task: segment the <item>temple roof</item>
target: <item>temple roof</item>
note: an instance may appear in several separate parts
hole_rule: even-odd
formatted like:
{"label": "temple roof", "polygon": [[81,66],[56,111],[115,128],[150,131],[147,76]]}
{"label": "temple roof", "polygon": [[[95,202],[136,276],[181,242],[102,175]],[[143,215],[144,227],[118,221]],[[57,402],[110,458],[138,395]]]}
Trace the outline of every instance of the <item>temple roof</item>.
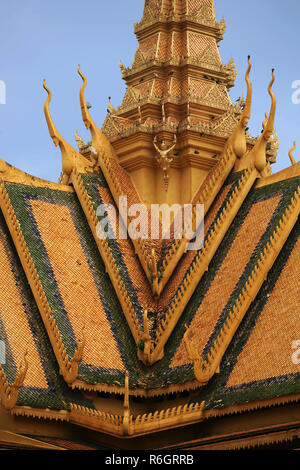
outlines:
{"label": "temple roof", "polygon": [[[112,435],[139,435],[201,421],[216,416],[298,400],[300,391],[300,366],[292,360],[294,342],[299,322],[299,253],[300,167],[290,152],[292,167],[272,176],[268,159],[269,139],[273,132],[276,101],[272,88],[275,79],[274,70],[268,89],[271,100],[271,109],[264,122],[262,135],[249,146],[246,127],[250,118],[252,87],[249,77],[251,66],[249,57],[246,75],[247,97],[240,111],[231,109],[232,128],[215,163],[204,178],[196,180],[193,194],[189,201],[192,207],[202,205],[204,218],[198,221],[192,211],[191,225],[203,226],[204,240],[200,247],[188,251],[186,238],[176,239],[173,219],[169,237],[134,238],[126,228],[131,216],[121,213],[120,197],[127,196],[128,205],[144,204],[131,175],[122,165],[112,143],[93,121],[84,96],[87,80],[78,67],[83,83],[79,96],[83,120],[91,132],[92,142],[78,151],[65,141],[54,125],[49,108],[52,94],[43,82],[48,95],[44,109],[51,138],[62,150],[62,174],[58,184],[40,180],[0,161],[0,265],[0,338],[6,345],[6,361],[0,367],[0,403],[13,414],[60,419]],[[155,27],[165,25],[166,35],[173,34],[174,44],[158,61],[173,61],[177,33],[191,41],[188,53],[181,50],[176,67],[182,67],[180,61],[193,56],[191,28],[194,34],[208,38],[204,45],[195,37],[195,44],[200,44],[199,58],[206,49],[216,48],[220,26],[216,21],[212,0],[177,2],[148,0],[145,4],[144,17],[135,28],[140,43],[139,56],[149,54],[144,71],[151,70],[151,55],[146,44],[150,36],[153,51],[169,41],[160,39]],[[151,404],[152,414],[130,414],[130,400],[132,396],[150,399],[161,396],[171,401],[170,394],[191,393],[179,406],[167,409]],[[145,86],[135,83],[137,55],[132,69],[125,72],[129,92]],[[106,393],[112,400],[121,395],[124,405],[101,408],[100,393]],[[213,92],[226,99],[227,83],[213,85]],[[104,214],[108,219],[110,238],[98,230]],[[117,220],[117,225],[108,209],[99,217],[98,208],[113,207]],[[147,205],[145,218],[150,221],[150,211]],[[135,127],[136,136],[140,136],[141,128]],[[160,99],[169,97],[163,91]],[[121,106],[117,116],[122,118]]]}

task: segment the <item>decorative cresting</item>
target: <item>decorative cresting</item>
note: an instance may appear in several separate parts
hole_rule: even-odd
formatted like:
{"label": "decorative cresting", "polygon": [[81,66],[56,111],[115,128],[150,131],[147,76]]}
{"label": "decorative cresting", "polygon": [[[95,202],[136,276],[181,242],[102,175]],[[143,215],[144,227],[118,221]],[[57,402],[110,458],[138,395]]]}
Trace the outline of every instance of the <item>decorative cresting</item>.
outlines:
{"label": "decorative cresting", "polygon": [[98,237],[97,233],[98,219],[81,177],[74,169],[71,179],[82,208],[84,212],[104,263],[121,305],[128,324],[132,333],[134,339],[137,345],[141,339],[141,335],[140,328],[136,313],[125,286],[120,275],[119,269],[116,264],[109,245],[107,241]]}
{"label": "decorative cresting", "polygon": [[53,315],[38,274],[25,240],[19,223],[16,216],[8,194],[6,190],[4,182],[0,179],[0,206],[21,262],[23,268],[40,312],[55,354],[59,364],[61,373],[68,384],[71,384],[76,379],[78,372],[78,363],[81,358],[84,342],[80,342],[79,346],[75,351],[74,355],[70,360],[63,343],[62,338]]}
{"label": "decorative cresting", "polygon": [[296,165],[296,161],[294,157],[293,158],[293,153],[295,149],[296,151],[296,144],[295,140],[293,146],[289,151],[289,156],[291,163],[293,166]]}
{"label": "decorative cresting", "polygon": [[225,146],[225,150],[231,147],[234,152],[238,158],[242,158],[247,150],[246,133],[246,129],[251,116],[252,92],[252,85],[249,76],[251,69],[252,65],[250,61],[250,56],[248,56],[248,67],[245,78],[247,85],[247,96],[244,108],[238,124],[235,130],[230,137],[227,142]]}
{"label": "decorative cresting", "polygon": [[130,414],[125,417],[120,415],[113,415],[109,413],[91,409],[75,404],[70,403],[70,421],[90,428],[117,436],[129,436],[133,437],[157,431],[161,431],[173,428],[175,426],[183,426],[203,421],[205,417],[204,411],[205,403],[203,400],[201,403],[196,403],[181,405],[177,407],[165,409],[152,413],[141,415],[135,417]]}
{"label": "decorative cresting", "polygon": [[24,354],[24,363],[21,363],[14,382],[12,385],[9,385],[4,370],[0,364],[0,394],[1,402],[5,409],[12,410],[15,406],[17,402],[18,398],[19,389],[23,386],[26,375],[28,368],[28,362],[26,358],[28,354],[28,350],[26,350]]}
{"label": "decorative cresting", "polygon": [[44,111],[50,135],[55,145],[60,147],[62,158],[62,169],[61,180],[60,180],[62,184],[68,184],[73,169],[76,168],[80,169],[80,171],[84,172],[88,169],[91,169],[91,164],[89,160],[88,160],[78,152],[69,144],[65,140],[60,134],[57,130],[50,114],[49,107],[52,97],[51,91],[47,88],[46,83],[46,79],[43,82],[43,87],[48,92],[48,96],[44,105]]}
{"label": "decorative cresting", "polygon": [[161,356],[165,345],[176,325],[193,293],[203,276],[208,269],[210,263],[240,208],[258,176],[257,170],[253,166],[244,172],[231,195],[227,203],[209,234],[204,244],[195,257],[184,280],[180,286],[171,302],[167,312],[164,318],[159,325],[156,332],[156,340],[151,344],[150,363],[152,364],[158,360]]}
{"label": "decorative cresting", "polygon": [[274,69],[272,69],[272,79],[269,85],[268,90],[269,94],[271,98],[271,106],[270,113],[268,119],[264,121],[263,126],[263,131],[260,137],[250,152],[245,155],[236,165],[236,170],[238,171],[245,168],[245,166],[248,166],[250,162],[253,162],[256,168],[260,173],[262,175],[268,164],[267,159],[267,146],[271,139],[274,131],[274,122],[276,110],[276,98],[273,92],[272,87],[275,80]]}
{"label": "decorative cresting", "polygon": [[219,370],[222,359],[234,335],[242,321],[250,306],[256,297],[269,272],[293,228],[298,219],[300,208],[300,187],[299,185],[291,200],[290,204],[286,209],[275,230],[261,253],[260,257],[244,286],[233,307],[226,319],[216,340],[210,349],[206,359],[200,356],[193,343],[188,337],[189,331],[188,329],[184,336],[185,344],[190,361],[194,363],[194,373],[195,377],[200,384],[205,385],[213,376]]}

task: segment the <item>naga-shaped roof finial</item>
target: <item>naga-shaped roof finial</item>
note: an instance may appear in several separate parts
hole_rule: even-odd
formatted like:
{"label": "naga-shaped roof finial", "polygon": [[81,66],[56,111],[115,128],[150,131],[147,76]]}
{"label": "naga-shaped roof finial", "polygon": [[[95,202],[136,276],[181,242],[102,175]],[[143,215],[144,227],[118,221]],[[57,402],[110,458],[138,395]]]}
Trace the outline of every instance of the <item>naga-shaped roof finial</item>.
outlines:
{"label": "naga-shaped roof finial", "polygon": [[52,119],[49,109],[49,105],[52,98],[52,94],[46,85],[46,80],[44,79],[43,83],[43,87],[48,94],[47,98],[44,105],[44,111],[50,135],[55,145],[60,147],[62,158],[62,168],[63,176],[62,183],[68,185],[72,171],[75,167],[82,170],[91,163],[87,160],[70,145],[66,141],[57,130]]}
{"label": "naga-shaped roof finial", "polygon": [[252,149],[245,157],[241,163],[235,170],[241,170],[247,168],[252,161],[259,172],[263,172],[263,171],[268,165],[266,153],[267,149],[267,145],[271,138],[274,131],[274,124],[276,109],[276,98],[273,92],[272,87],[275,80],[274,69],[272,69],[272,78],[270,83],[268,87],[268,91],[271,98],[271,107],[269,117],[264,120],[263,124],[263,130],[260,137]]}
{"label": "naga-shaped roof finial", "polygon": [[274,129],[274,124],[276,109],[276,98],[273,92],[272,87],[275,80],[274,69],[272,69],[272,79],[268,87],[268,91],[271,98],[271,107],[269,117],[266,123],[264,120],[264,128],[260,138],[250,153],[251,153],[253,157],[253,161],[258,171],[262,172],[266,168],[267,164],[266,151],[268,143],[273,133]]}
{"label": "naga-shaped roof finial", "polygon": [[252,93],[252,84],[249,77],[252,65],[250,61],[250,56],[248,56],[248,67],[245,78],[247,85],[247,96],[244,108],[238,124],[237,125],[233,133],[229,138],[225,146],[225,150],[231,147],[238,158],[241,158],[246,152],[247,148],[245,130],[247,127],[251,115]]}
{"label": "naga-shaped roof finial", "polygon": [[78,65],[78,73],[83,80],[83,84],[81,88],[79,93],[82,116],[86,128],[90,130],[92,138],[92,146],[96,151],[99,157],[102,152],[106,152],[108,156],[112,158],[116,158],[113,148],[108,140],[96,125],[91,116],[85,99],[85,91],[87,84],[87,80],[81,71],[80,65]]}

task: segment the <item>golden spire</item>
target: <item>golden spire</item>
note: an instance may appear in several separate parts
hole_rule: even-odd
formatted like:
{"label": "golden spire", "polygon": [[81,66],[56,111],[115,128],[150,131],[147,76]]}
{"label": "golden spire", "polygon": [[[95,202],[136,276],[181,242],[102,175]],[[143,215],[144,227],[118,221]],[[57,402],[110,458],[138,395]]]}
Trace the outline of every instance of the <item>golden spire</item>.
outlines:
{"label": "golden spire", "polygon": [[296,148],[296,144],[295,140],[293,146],[289,151],[289,157],[291,161],[292,165],[296,165],[296,161],[293,156],[293,153]]}
{"label": "golden spire", "polygon": [[47,88],[46,84],[46,80],[44,78],[43,85],[44,88],[48,94],[47,98],[44,105],[44,111],[50,135],[55,145],[60,147],[62,158],[62,169],[63,175],[62,184],[68,184],[72,170],[76,167],[82,171],[84,171],[86,166],[90,165],[89,161],[86,159],[79,153],[69,144],[65,140],[57,130],[52,119],[49,109],[49,105],[51,101],[52,97],[51,91]]}
{"label": "golden spire", "polygon": [[107,152],[107,156],[112,158],[116,158],[114,151],[109,141],[99,129],[94,122],[89,112],[85,98],[85,95],[84,95],[87,84],[87,80],[85,76],[81,73],[80,65],[78,65],[78,73],[83,80],[83,84],[81,88],[79,93],[82,116],[86,128],[90,130],[92,138],[92,146],[96,151],[98,155],[98,159],[102,151]]}
{"label": "golden spire", "polygon": [[243,112],[237,125],[233,133],[229,138],[226,144],[225,150],[230,147],[231,147],[238,158],[240,158],[245,154],[247,149],[246,138],[245,130],[248,124],[251,115],[252,93],[252,84],[249,77],[252,65],[250,61],[250,56],[248,56],[248,67],[245,78],[247,85],[247,96]]}

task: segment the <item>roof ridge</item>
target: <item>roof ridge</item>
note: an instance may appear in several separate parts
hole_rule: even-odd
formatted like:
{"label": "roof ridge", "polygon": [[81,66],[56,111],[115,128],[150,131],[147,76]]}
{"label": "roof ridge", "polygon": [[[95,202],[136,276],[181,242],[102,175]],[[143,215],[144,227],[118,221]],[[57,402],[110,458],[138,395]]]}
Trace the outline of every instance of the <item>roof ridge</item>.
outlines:
{"label": "roof ridge", "polygon": [[82,424],[88,427],[95,427],[95,420],[97,423],[97,429],[106,432],[119,436],[129,435],[134,436],[152,432],[158,428],[161,430],[170,428],[173,424],[180,425],[186,425],[204,419],[204,410],[205,402],[203,401],[200,403],[188,403],[171,408],[165,409],[151,413],[140,415],[135,417],[131,414],[127,417],[120,415],[115,415],[102,411],[90,409],[83,406],[70,403],[71,410],[70,413],[70,421],[78,424]]}

